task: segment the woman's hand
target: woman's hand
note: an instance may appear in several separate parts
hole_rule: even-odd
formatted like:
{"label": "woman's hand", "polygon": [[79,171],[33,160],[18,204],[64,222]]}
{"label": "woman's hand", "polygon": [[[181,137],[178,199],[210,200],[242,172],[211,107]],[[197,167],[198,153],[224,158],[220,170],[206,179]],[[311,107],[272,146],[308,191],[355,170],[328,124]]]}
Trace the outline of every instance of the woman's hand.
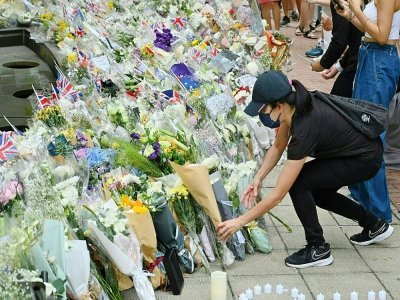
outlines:
{"label": "woman's hand", "polygon": [[251,208],[254,203],[254,206],[257,202],[256,201],[258,194],[259,196],[259,192],[261,185],[261,180],[257,178],[254,178],[252,183],[247,187],[246,191],[242,194],[241,201],[242,202],[244,202],[245,206],[247,209]]}
{"label": "woman's hand", "polygon": [[349,7],[353,12],[357,10],[361,10],[361,1],[359,0],[348,0],[347,2]]}
{"label": "woman's hand", "polygon": [[217,225],[217,232],[221,240],[225,242],[234,234],[238,231],[245,225],[242,221],[240,217],[234,219],[228,220]]}
{"label": "woman's hand", "polygon": [[331,65],[333,66],[329,69],[327,69],[322,72],[321,71],[321,75],[324,79],[328,80],[334,78],[337,74],[339,72],[336,66],[337,65]]}
{"label": "woman's hand", "polygon": [[335,5],[335,9],[338,15],[339,15],[347,19],[348,19],[349,15],[351,12],[350,7],[349,9],[349,4],[345,1],[339,0],[341,4],[343,7],[343,9],[339,8],[338,5]]}

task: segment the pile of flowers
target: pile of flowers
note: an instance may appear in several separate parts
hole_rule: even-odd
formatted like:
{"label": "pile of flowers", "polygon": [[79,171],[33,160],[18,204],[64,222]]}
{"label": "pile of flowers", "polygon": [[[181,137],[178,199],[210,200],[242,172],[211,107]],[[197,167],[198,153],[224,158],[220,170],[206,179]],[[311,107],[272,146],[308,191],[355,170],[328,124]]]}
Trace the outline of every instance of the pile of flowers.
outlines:
{"label": "pile of flowers", "polygon": [[[219,241],[215,229],[216,224],[245,212],[238,199],[256,170],[256,161],[271,142],[271,133],[243,113],[257,75],[270,68],[285,70],[290,58],[290,41],[250,25],[261,24],[261,18],[253,6],[233,7],[229,1],[217,1],[209,4],[202,0],[178,1],[112,1],[100,2],[73,0],[57,5],[48,2],[44,8],[39,1],[24,1],[25,6],[7,5],[21,14],[28,11],[33,20],[41,24],[31,35],[36,40],[56,43],[63,58],[57,65],[57,81],[32,97],[34,119],[25,132],[3,133],[6,150],[0,153],[0,268],[8,274],[0,281],[0,290],[6,290],[9,298],[22,299],[30,293],[19,280],[31,286],[35,284],[45,292],[59,298],[96,299],[104,298],[121,299],[120,291],[135,287],[140,299],[155,299],[154,289],[167,288],[166,272],[162,262],[167,249],[177,249],[180,266],[184,272],[193,273],[196,267],[204,266],[208,270],[210,262],[220,259],[226,265],[245,258],[245,254],[257,251],[268,253],[271,249],[263,220],[251,224],[238,233],[226,245]],[[2,26],[13,18],[1,11],[0,19]]]}

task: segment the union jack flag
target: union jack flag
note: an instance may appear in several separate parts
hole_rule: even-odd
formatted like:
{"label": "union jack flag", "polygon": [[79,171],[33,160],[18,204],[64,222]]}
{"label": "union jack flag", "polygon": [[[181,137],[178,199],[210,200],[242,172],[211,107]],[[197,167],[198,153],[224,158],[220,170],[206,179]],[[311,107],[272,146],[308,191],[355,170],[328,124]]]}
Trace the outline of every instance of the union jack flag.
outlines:
{"label": "union jack flag", "polygon": [[84,29],[82,27],[78,26],[77,27],[75,31],[76,36],[81,37],[83,37],[86,33]]}
{"label": "union jack flag", "polygon": [[46,96],[42,93],[37,92],[36,94],[37,96],[38,101],[38,105],[39,109],[43,109],[44,108],[52,105],[52,101]]}
{"label": "union jack flag", "polygon": [[86,62],[88,57],[87,56],[84,52],[75,47],[74,47],[71,49],[77,53],[78,61],[78,62],[83,63],[85,63]]}
{"label": "union jack flag", "polygon": [[18,151],[11,139],[13,132],[1,132],[0,135],[0,162],[3,162],[13,157],[18,154]]}
{"label": "union jack flag", "polygon": [[74,100],[79,97],[81,97],[84,95],[80,92],[76,91],[73,87],[73,86],[69,81],[63,74],[59,72],[57,76],[56,83],[58,91],[59,89],[59,93],[62,97],[63,96],[70,98]]}
{"label": "union jack flag", "polygon": [[181,28],[185,27],[186,22],[187,24],[187,19],[185,17],[180,16],[173,18],[171,18],[171,20],[172,24],[178,29],[183,29]]}
{"label": "union jack flag", "polygon": [[51,83],[52,88],[51,101],[54,102],[57,100],[58,100],[59,96],[59,91],[57,87],[56,87],[52,84]]}
{"label": "union jack flag", "polygon": [[195,48],[192,48],[191,51],[190,55],[192,58],[194,60],[199,63],[200,63],[206,58],[204,52],[200,50]]}
{"label": "union jack flag", "polygon": [[208,47],[209,52],[212,57],[214,58],[216,57],[218,53],[218,49],[215,47],[210,43]]}

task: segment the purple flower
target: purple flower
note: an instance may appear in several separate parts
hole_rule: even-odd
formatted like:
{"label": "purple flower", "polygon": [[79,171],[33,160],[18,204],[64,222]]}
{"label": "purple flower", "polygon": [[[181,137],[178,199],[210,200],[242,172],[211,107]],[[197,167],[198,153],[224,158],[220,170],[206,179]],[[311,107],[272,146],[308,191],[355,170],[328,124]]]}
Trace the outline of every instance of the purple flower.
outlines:
{"label": "purple flower", "polygon": [[148,157],[150,160],[154,160],[158,158],[158,154],[157,156],[156,152],[154,152]]}
{"label": "purple flower", "polygon": [[160,149],[160,145],[159,142],[155,142],[153,145],[153,149],[155,150],[159,150]]}
{"label": "purple flower", "polygon": [[140,134],[134,132],[130,134],[130,137],[135,140],[137,140],[141,138]]}

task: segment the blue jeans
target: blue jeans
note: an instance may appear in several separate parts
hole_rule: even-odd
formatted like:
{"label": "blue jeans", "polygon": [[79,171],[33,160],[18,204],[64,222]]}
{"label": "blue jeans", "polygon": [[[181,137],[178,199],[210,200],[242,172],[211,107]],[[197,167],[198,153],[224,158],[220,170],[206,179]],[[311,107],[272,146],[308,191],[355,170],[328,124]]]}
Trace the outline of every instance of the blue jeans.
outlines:
{"label": "blue jeans", "polygon": [[[382,105],[388,109],[390,100],[393,98],[400,75],[400,63],[396,45],[380,45],[376,43],[368,43],[362,42],[359,52],[357,69],[353,89],[353,98],[366,100],[374,103]],[[385,168],[385,163],[383,162],[377,174],[369,180],[348,187],[353,197],[369,212],[382,219],[391,222],[392,218],[389,195],[386,179]],[[385,132],[381,136],[383,142],[385,139]]]}

